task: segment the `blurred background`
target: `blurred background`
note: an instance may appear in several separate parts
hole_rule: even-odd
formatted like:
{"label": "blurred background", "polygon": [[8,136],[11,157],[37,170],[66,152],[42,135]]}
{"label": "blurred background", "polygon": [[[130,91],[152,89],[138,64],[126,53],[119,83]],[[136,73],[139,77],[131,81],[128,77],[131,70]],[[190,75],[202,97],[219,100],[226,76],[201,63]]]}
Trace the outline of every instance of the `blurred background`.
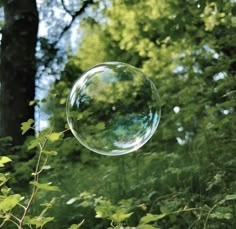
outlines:
{"label": "blurred background", "polygon": [[0,155],[9,155],[14,161],[8,169],[12,174],[9,184],[14,192],[20,192],[27,196],[31,188],[29,184],[35,163],[35,150],[28,150],[28,145],[36,133],[32,131],[23,136],[20,129],[21,123],[31,118],[35,119],[36,132],[53,127],[55,131],[62,131],[67,128],[65,109],[66,100],[73,83],[82,73],[95,64],[107,61],[121,61],[138,67],[153,80],[161,97],[162,107],[162,115],[160,124],[153,138],[143,147],[135,153],[119,157],[108,157],[95,154],[86,149],[69,132],[65,132],[64,138],[48,146],[59,153],[50,163],[41,178],[43,182],[52,181],[60,187],[61,192],[51,194],[39,193],[30,214],[39,214],[42,204],[56,197],[55,206],[46,213],[56,218],[43,228],[66,228],[70,225],[85,220],[81,228],[96,229],[108,228],[112,222],[122,222],[122,225],[137,228],[141,218],[147,214],[158,215],[146,228],[177,229],[192,228],[233,229],[236,225],[236,120],[235,116],[236,102],[236,0],[230,0],[101,0],[51,0],[0,0],[0,59]]}

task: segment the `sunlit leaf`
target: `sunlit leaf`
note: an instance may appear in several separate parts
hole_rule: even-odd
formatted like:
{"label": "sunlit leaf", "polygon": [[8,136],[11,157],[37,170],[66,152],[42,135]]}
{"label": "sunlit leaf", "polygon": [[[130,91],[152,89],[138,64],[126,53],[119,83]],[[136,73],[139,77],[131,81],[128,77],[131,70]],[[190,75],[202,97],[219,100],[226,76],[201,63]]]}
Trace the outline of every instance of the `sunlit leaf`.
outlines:
{"label": "sunlit leaf", "polygon": [[15,194],[13,195],[9,195],[11,196],[4,197],[0,199],[0,211],[4,211],[5,212],[13,209],[20,201],[21,200],[21,196],[19,194]]}
{"label": "sunlit leaf", "polygon": [[66,98],[62,98],[62,100],[61,98],[59,103],[62,105],[66,103]]}
{"label": "sunlit leaf", "polygon": [[27,122],[23,122],[21,125],[22,135],[26,133],[31,127],[34,122],[34,120],[32,119],[28,119],[28,121]]}
{"label": "sunlit leaf", "polygon": [[41,228],[46,224],[52,221],[53,219],[54,221],[54,217],[46,217],[38,216],[31,218],[28,216],[26,216],[24,222],[24,224],[31,225],[35,225],[37,229],[38,228]]}
{"label": "sunlit leaf", "polygon": [[82,224],[83,224],[85,220],[82,220],[82,222],[78,224],[73,224],[67,229],[79,229]]}
{"label": "sunlit leaf", "polygon": [[44,170],[50,170],[51,168],[51,166],[49,165],[45,165],[41,168]]}
{"label": "sunlit leaf", "polygon": [[[5,175],[6,174],[0,173],[0,182],[5,182],[7,179]],[[1,167],[1,166],[0,165],[0,167]]]}
{"label": "sunlit leaf", "polygon": [[48,140],[52,142],[58,141],[62,135],[62,133],[52,133],[48,135],[47,136]]}
{"label": "sunlit leaf", "polygon": [[148,213],[147,215],[141,218],[140,223],[143,224],[148,224],[146,223],[157,221],[165,217],[167,215],[165,214],[161,214],[157,215]]}
{"label": "sunlit leaf", "polygon": [[4,167],[4,164],[8,163],[12,161],[9,157],[4,156],[0,156],[0,167]]}
{"label": "sunlit leaf", "polygon": [[69,205],[75,202],[78,198],[72,198],[65,203],[68,205]]}
{"label": "sunlit leaf", "polygon": [[100,201],[100,205],[96,206],[95,210],[96,212],[96,216],[94,217],[99,218],[110,218],[114,210],[114,206],[112,205],[110,201],[106,200],[102,200],[104,201]]}
{"label": "sunlit leaf", "polygon": [[114,222],[118,223],[122,222],[130,217],[133,213],[134,212],[128,213],[127,213],[124,211],[118,211],[117,213],[113,214],[112,214],[111,218]]}

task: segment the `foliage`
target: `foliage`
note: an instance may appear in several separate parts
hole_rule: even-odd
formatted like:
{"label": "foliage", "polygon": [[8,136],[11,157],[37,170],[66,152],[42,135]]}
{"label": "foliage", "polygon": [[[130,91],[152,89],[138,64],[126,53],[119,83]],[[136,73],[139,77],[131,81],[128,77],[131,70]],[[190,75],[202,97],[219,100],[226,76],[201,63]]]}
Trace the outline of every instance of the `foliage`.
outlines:
{"label": "foliage", "polygon": [[[7,183],[10,178],[10,174],[3,171],[0,175],[0,186],[1,190],[0,201],[0,218],[3,220],[0,224],[1,229],[7,225],[8,228],[12,226],[8,223],[11,223],[19,229],[22,229],[24,225],[28,225],[31,228],[43,228],[45,225],[54,220],[54,217],[47,217],[45,216],[48,210],[54,206],[56,198],[54,198],[49,202],[42,204],[43,208],[39,215],[33,216],[31,210],[33,202],[37,195],[39,191],[60,191],[59,187],[51,185],[51,183],[39,183],[39,176],[43,171],[48,169],[49,165],[47,164],[49,157],[57,155],[56,151],[46,151],[45,149],[48,141],[54,142],[58,140],[63,133],[55,133],[50,130],[47,130],[42,133],[39,133],[39,136],[32,140],[31,139],[31,143],[35,144],[39,150],[35,167],[35,171],[32,173],[33,179],[30,183],[33,187],[31,193],[28,193],[27,197],[22,196],[19,194],[14,194],[13,190],[7,186]],[[26,122],[23,122],[21,128],[23,134],[24,134],[31,129],[35,129],[32,126],[35,120],[30,119]],[[5,167],[6,164],[13,161],[9,157],[5,156],[0,156],[0,167]],[[83,224],[81,223],[76,225],[72,225],[71,228],[78,228]],[[28,148],[32,149],[30,142]]]}

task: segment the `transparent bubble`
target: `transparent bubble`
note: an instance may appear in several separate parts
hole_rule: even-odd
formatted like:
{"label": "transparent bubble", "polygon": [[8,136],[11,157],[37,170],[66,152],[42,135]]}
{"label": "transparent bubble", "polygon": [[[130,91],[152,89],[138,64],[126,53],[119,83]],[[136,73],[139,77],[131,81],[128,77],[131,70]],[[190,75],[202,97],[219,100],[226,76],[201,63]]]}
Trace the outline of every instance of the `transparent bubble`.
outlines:
{"label": "transparent bubble", "polygon": [[79,142],[89,149],[97,153],[107,155],[120,155],[129,153],[138,149],[148,141],[154,133],[159,123],[161,111],[160,106],[160,99],[156,88],[152,81],[142,72],[138,69],[128,64],[117,62],[109,62],[96,65],[80,76],[73,86],[67,101],[67,118],[70,129]]}

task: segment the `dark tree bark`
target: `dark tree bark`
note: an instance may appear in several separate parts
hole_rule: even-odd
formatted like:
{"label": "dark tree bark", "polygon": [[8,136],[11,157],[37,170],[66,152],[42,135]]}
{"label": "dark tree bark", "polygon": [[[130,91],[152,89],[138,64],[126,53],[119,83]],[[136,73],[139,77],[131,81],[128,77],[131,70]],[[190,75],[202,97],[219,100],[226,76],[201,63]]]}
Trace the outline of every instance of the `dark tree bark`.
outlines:
{"label": "dark tree bark", "polygon": [[0,137],[11,136],[14,144],[19,144],[23,143],[25,136],[21,136],[20,124],[30,118],[34,118],[34,108],[29,106],[29,102],[34,99],[35,91],[35,78],[36,68],[35,49],[37,40],[38,22],[38,14],[36,0],[3,0],[5,19],[5,24],[2,30],[1,56],[0,71]]}

